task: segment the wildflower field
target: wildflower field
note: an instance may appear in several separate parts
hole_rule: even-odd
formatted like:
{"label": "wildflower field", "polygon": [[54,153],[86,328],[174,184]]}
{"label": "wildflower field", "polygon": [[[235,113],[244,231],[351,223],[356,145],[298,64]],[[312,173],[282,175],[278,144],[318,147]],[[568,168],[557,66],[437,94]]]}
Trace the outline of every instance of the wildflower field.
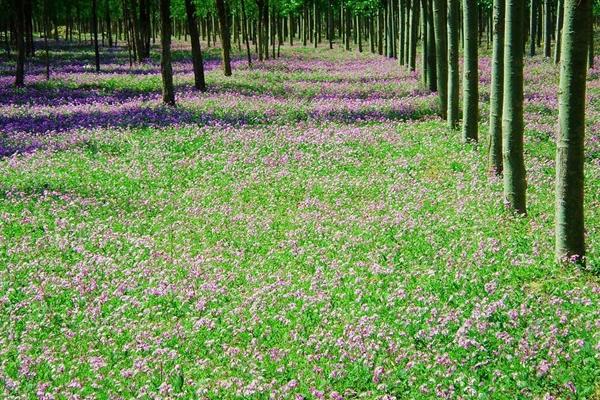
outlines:
{"label": "wildflower field", "polygon": [[586,215],[588,255],[586,270],[554,263],[554,164],[557,117],[558,68],[540,56],[525,61],[525,151],[528,180],[528,217],[517,217],[503,209],[501,182],[488,174],[486,139],[490,73],[489,57],[480,58],[482,144],[467,145],[436,116],[437,97],[423,88],[420,76],[381,56],[324,49],[286,48],[279,59],[256,63],[250,70],[239,54],[231,78],[222,76],[214,48],[206,53],[208,93],[192,91],[192,66],[182,42],[174,47],[177,108],[161,106],[158,59],[129,67],[125,49],[106,52],[102,73],[92,72],[90,49],[60,42],[51,47],[52,77],[46,82],[43,57],[30,64],[27,88],[14,89],[11,61],[2,60],[0,86],[0,397],[10,399],[432,399],[600,399],[600,67],[589,71],[586,152]]}

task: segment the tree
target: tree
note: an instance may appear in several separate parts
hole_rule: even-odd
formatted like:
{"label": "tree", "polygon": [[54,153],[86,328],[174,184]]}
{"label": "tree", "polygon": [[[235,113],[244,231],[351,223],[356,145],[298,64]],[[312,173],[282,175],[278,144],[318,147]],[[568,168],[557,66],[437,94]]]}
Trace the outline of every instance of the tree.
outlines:
{"label": "tree", "polygon": [[440,107],[440,114],[442,118],[446,118],[447,114],[448,79],[447,56],[448,51],[447,46],[446,12],[447,5],[446,0],[434,0],[434,22],[435,40],[436,52],[437,74],[437,85]]}
{"label": "tree", "polygon": [[191,0],[185,0],[186,13],[191,42],[193,67],[195,83],[195,88],[201,91],[205,91],[206,87],[202,55],[196,19],[195,12],[195,8]]}
{"label": "tree", "polygon": [[463,90],[463,139],[466,141],[478,141],[478,135],[479,103],[478,78],[478,6],[476,0],[464,0],[463,7],[464,35],[464,67]]}
{"label": "tree", "polygon": [[551,48],[552,32],[551,28],[552,24],[552,15],[551,11],[550,0],[544,0],[544,30],[545,34],[544,43],[544,54],[546,58],[551,58]]}
{"label": "tree", "polygon": [[161,41],[161,66],[162,86],[163,102],[168,105],[175,106],[175,99],[173,81],[173,74],[171,60],[171,25],[170,4],[170,0],[160,0]]}
{"label": "tree", "polygon": [[502,108],[503,96],[503,67],[504,45],[504,26],[505,0],[494,0],[493,7],[493,31],[492,70],[492,77],[490,93],[490,115],[488,163],[490,171],[496,175],[501,175],[503,170],[502,153],[502,116],[503,112]]}
{"label": "tree", "polygon": [[565,0],[563,35],[561,52],[562,58],[560,76],[559,105],[559,127],[556,156],[556,256],[558,260],[566,260],[582,263],[585,254],[584,231],[584,150],[586,81],[589,32],[588,28],[591,24],[591,0]]}
{"label": "tree", "polygon": [[[231,76],[232,72],[231,72],[230,49],[231,49],[230,42],[230,35],[229,26],[226,7],[224,0],[216,0],[216,6],[219,20],[220,28],[220,33],[222,46],[223,67],[225,76]],[[268,42],[267,44],[267,55],[268,53]]]}
{"label": "tree", "polygon": [[92,0],[92,27],[94,44],[95,60],[95,66],[96,72],[100,72],[100,61],[98,41],[98,30],[97,7],[97,0]]}
{"label": "tree", "polygon": [[428,88],[433,92],[437,91],[437,73],[436,50],[436,43],[434,27],[433,14],[433,0],[429,0],[427,3],[427,11],[426,15],[427,23],[427,34],[428,50],[427,54],[428,74],[427,76],[428,80]]}
{"label": "tree", "polygon": [[523,149],[523,133],[524,129],[523,112],[523,40],[524,0],[506,0],[505,17],[504,81],[503,90],[503,153],[504,175],[504,196],[506,205],[511,209],[520,214],[526,214],[526,182]]}
{"label": "tree", "polygon": [[557,13],[558,13],[557,17],[556,34],[556,42],[554,58],[554,64],[558,64],[560,61],[561,41],[562,37],[562,29],[564,14],[564,0],[558,0]]}
{"label": "tree", "polygon": [[460,0],[448,0],[447,34],[448,36],[448,91],[447,114],[447,121],[450,128],[454,129],[458,126],[459,104],[459,48]]}
{"label": "tree", "polygon": [[530,50],[529,54],[531,57],[535,56],[536,48],[537,24],[537,0],[531,0],[530,15],[530,32],[529,36],[530,40]]}
{"label": "tree", "polygon": [[409,67],[411,71],[416,71],[416,57],[417,49],[418,33],[418,29],[420,14],[419,0],[412,0],[411,5],[410,37],[409,62]]}
{"label": "tree", "polygon": [[14,0],[14,11],[16,15],[15,23],[17,52],[15,80],[15,86],[20,87],[24,86],[24,72],[25,56],[26,48],[25,50],[24,32],[25,28],[24,19],[24,9],[22,0]]}

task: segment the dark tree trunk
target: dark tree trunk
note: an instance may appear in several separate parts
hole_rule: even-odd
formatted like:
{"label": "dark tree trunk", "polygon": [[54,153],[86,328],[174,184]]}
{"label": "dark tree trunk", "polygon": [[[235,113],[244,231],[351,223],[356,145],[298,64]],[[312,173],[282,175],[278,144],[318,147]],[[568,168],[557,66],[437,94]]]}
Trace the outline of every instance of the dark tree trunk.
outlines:
{"label": "dark tree trunk", "polygon": [[185,0],[186,13],[191,42],[193,66],[195,83],[195,88],[201,91],[206,91],[206,85],[204,71],[202,54],[199,35],[195,13],[195,8],[191,0]]}
{"label": "dark tree trunk", "polygon": [[411,13],[410,34],[409,63],[409,67],[411,71],[415,71],[416,69],[417,48],[418,34],[418,30],[420,14],[419,11],[420,11],[419,0],[411,0]]}
{"label": "dark tree trunk", "polygon": [[427,30],[428,42],[427,62],[428,66],[428,88],[433,92],[437,91],[437,73],[436,50],[436,40],[434,28],[433,11],[433,0],[428,0],[427,24],[428,26]]}
{"label": "dark tree trunk", "polygon": [[552,28],[551,27],[552,16],[551,9],[550,0],[544,0],[544,30],[545,34],[544,43],[544,54],[546,58],[550,58],[552,54],[551,53]]}
{"label": "dark tree trunk", "polygon": [[464,64],[463,87],[463,140],[467,142],[476,142],[478,138],[479,100],[478,80],[479,82],[478,69],[478,51],[477,32],[478,8],[476,0],[464,0],[463,5],[464,37]]}
{"label": "dark tree trunk", "polygon": [[224,0],[216,0],[216,6],[219,19],[220,30],[222,46],[223,68],[225,76],[231,76],[232,72],[231,71],[230,50],[231,48],[230,43],[230,39],[229,26],[227,12]]}
{"label": "dark tree trunk", "polygon": [[15,26],[16,42],[17,58],[16,62],[15,85],[17,87],[24,87],[24,75],[25,53],[26,53],[24,36],[25,32],[24,23],[24,9],[22,0],[14,0]]}
{"label": "dark tree trunk", "polygon": [[242,17],[242,30],[243,40],[245,41],[247,54],[248,64],[248,65],[251,69],[252,66],[252,61],[248,34],[247,27],[247,20],[245,8],[245,0],[240,0],[241,9]]}
{"label": "dark tree trunk", "polygon": [[160,0],[161,39],[161,68],[163,100],[164,103],[171,106],[175,106],[175,100],[173,80],[173,74],[171,60],[171,27],[170,0]]}
{"label": "dark tree trunk", "polygon": [[433,10],[434,14],[434,23],[436,52],[437,74],[437,87],[439,96],[440,110],[441,117],[445,119],[447,115],[448,78],[447,57],[448,52],[447,45],[446,12],[447,5],[446,0],[434,0],[434,6]]}
{"label": "dark tree trunk", "polygon": [[95,68],[96,72],[100,72],[100,61],[98,41],[98,29],[97,6],[97,0],[92,0],[92,22],[93,40],[95,56]]}
{"label": "dark tree trunk", "polygon": [[530,49],[529,54],[532,58],[535,54],[536,50],[537,24],[537,0],[531,0],[530,17],[530,32],[529,36],[530,40]]}
{"label": "dark tree trunk", "polygon": [[560,62],[562,38],[562,29],[564,14],[564,0],[558,0],[557,16],[556,37],[556,43],[554,57],[554,63],[557,64]]}

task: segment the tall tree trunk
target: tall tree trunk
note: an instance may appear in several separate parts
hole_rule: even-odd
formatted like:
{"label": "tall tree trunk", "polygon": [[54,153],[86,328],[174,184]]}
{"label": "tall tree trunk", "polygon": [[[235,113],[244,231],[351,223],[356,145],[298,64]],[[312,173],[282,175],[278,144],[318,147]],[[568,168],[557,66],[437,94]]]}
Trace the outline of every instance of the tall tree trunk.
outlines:
{"label": "tall tree trunk", "polygon": [[524,0],[507,0],[505,10],[505,34],[503,106],[503,152],[504,174],[504,194],[505,202],[508,208],[520,214],[526,214],[526,176],[523,149],[523,132],[524,128],[523,115],[523,38]]}
{"label": "tall tree trunk", "polygon": [[219,19],[221,38],[222,46],[223,68],[225,76],[231,76],[232,72],[231,71],[230,48],[230,37],[228,20],[227,13],[224,0],[216,0],[216,6]]}
{"label": "tall tree trunk", "polygon": [[352,29],[351,24],[352,18],[351,13],[349,7],[346,7],[345,12],[345,35],[346,33],[345,42],[345,48],[348,52],[351,48],[350,47],[351,33]]}
{"label": "tall tree trunk", "polygon": [[175,100],[173,80],[173,74],[171,62],[171,24],[172,24],[170,12],[170,0],[160,0],[161,41],[161,68],[163,100],[164,103],[171,106],[175,106]]}
{"label": "tall tree trunk", "polygon": [[195,12],[195,7],[192,2],[192,0],[185,0],[186,13],[191,42],[193,67],[195,83],[195,88],[201,91],[206,91],[206,86],[200,41]]}
{"label": "tall tree trunk", "polygon": [[95,66],[96,72],[100,72],[100,61],[98,41],[98,29],[97,6],[97,0],[92,0],[92,22],[93,38],[95,57]]}
{"label": "tall tree trunk", "polygon": [[252,65],[252,61],[250,48],[249,37],[247,26],[247,18],[245,8],[245,0],[240,0],[241,11],[242,15],[242,31],[243,39],[245,42],[247,55],[248,65],[251,69]]}
{"label": "tall tree trunk", "polygon": [[447,116],[448,125],[452,130],[457,127],[459,115],[459,96],[460,92],[459,85],[459,43],[460,21],[460,0],[448,0],[448,17],[447,21],[448,47],[448,93]]}
{"label": "tall tree trunk", "polygon": [[22,0],[14,0],[14,13],[16,14],[15,23],[17,55],[16,65],[15,82],[15,87],[24,87],[24,74],[25,54],[26,52],[24,36],[25,32],[24,15],[24,9]]}
{"label": "tall tree trunk", "polygon": [[463,5],[464,37],[464,64],[463,87],[463,140],[467,142],[476,142],[478,138],[479,105],[478,72],[478,49],[477,34],[478,8],[476,0],[464,0]]}
{"label": "tall tree trunk", "polygon": [[382,13],[380,8],[379,7],[377,11],[378,25],[378,54],[383,56],[384,48],[384,14]]}
{"label": "tall tree trunk", "polygon": [[447,45],[446,12],[447,5],[446,0],[434,0],[434,6],[433,10],[434,14],[434,23],[436,52],[437,74],[437,85],[440,107],[440,116],[445,119],[447,115],[448,81],[447,56],[448,52]]}
{"label": "tall tree trunk", "polygon": [[333,50],[334,23],[333,25],[333,7],[332,0],[329,0],[328,5],[328,11],[327,15],[328,21],[328,29],[329,33],[328,37],[329,41],[329,48]]}
{"label": "tall tree trunk", "polygon": [[428,0],[427,24],[428,26],[427,32],[428,38],[428,47],[429,49],[427,54],[428,72],[428,88],[433,92],[437,91],[437,72],[436,49],[436,40],[434,27],[433,4],[434,0]]}
{"label": "tall tree trunk", "polygon": [[589,47],[588,56],[588,68],[592,69],[591,68],[594,66],[594,33],[593,28],[594,26],[593,22],[593,18],[591,18],[592,22],[590,22],[589,27],[588,34],[589,32],[589,44],[588,49]]}
{"label": "tall tree trunk", "polygon": [[109,0],[105,1],[105,17],[107,29],[108,42],[108,46],[112,48],[113,47],[112,26],[110,13]]}
{"label": "tall tree trunk", "polygon": [[405,28],[406,27],[408,18],[406,14],[410,8],[409,4],[410,0],[398,0],[398,20],[399,24],[398,33],[398,47],[397,51],[398,57],[398,61],[400,65],[406,65],[409,58],[407,52],[409,51],[405,47],[406,39],[405,41],[405,36],[408,35]]}
{"label": "tall tree trunk", "polygon": [[505,0],[494,0],[493,9],[493,29],[492,78],[490,92],[490,115],[488,165],[491,173],[497,175],[501,175],[503,170],[502,151],[502,118],[503,112],[502,108],[503,96],[503,78],[504,36],[504,26]]}
{"label": "tall tree trunk", "polygon": [[589,33],[588,29],[591,24],[591,0],[565,0],[564,26],[562,44],[562,59],[560,77],[559,104],[559,130],[557,144],[556,167],[556,256],[558,260],[566,260],[583,263],[585,254],[584,228],[584,150],[587,55],[589,40]]}
{"label": "tall tree trunk", "polygon": [[50,33],[49,18],[49,9],[48,0],[44,0],[43,9],[44,38],[45,56],[46,80],[50,80],[50,67],[49,52],[48,37]]}
{"label": "tall tree trunk", "polygon": [[410,36],[410,46],[409,53],[410,57],[409,62],[409,67],[411,71],[416,71],[416,66],[418,34],[418,28],[419,24],[420,14],[419,0],[411,0],[411,13]]}
{"label": "tall tree trunk", "polygon": [[544,0],[544,31],[545,35],[544,44],[544,53],[546,58],[550,58],[552,54],[551,53],[552,27],[551,26],[552,16],[551,9],[550,0]]}
{"label": "tall tree trunk", "polygon": [[558,0],[557,13],[556,39],[556,43],[554,57],[554,63],[557,64],[560,62],[562,37],[562,30],[564,14],[564,0]]}
{"label": "tall tree trunk", "polygon": [[530,40],[530,50],[529,54],[531,57],[535,56],[536,48],[537,26],[537,2],[540,0],[531,0],[530,17],[530,32],[529,36]]}
{"label": "tall tree trunk", "polygon": [[427,60],[429,50],[427,20],[428,9],[427,8],[427,0],[421,0],[420,2],[422,18],[421,19],[422,24],[421,28],[422,32],[422,81],[423,85],[428,85],[428,80],[429,70]]}

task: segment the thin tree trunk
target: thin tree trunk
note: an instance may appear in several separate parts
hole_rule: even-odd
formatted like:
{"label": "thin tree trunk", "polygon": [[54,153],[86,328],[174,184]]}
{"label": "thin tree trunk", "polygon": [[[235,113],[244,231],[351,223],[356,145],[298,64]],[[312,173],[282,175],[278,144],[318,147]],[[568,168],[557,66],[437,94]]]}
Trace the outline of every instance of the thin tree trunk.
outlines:
{"label": "thin tree trunk", "polygon": [[460,0],[448,0],[448,18],[447,23],[448,45],[448,91],[447,118],[448,126],[452,129],[457,128],[459,115],[459,96],[460,92],[459,85],[459,50]]}
{"label": "thin tree trunk", "polygon": [[248,65],[251,69],[252,65],[252,61],[248,34],[247,27],[247,18],[245,8],[245,0],[240,0],[241,9],[242,17],[242,30],[243,40],[245,40],[248,63]]}
{"label": "thin tree trunk", "polygon": [[551,52],[552,30],[551,25],[552,18],[550,0],[544,0],[544,31],[545,35],[544,44],[544,53],[546,58],[551,58]]}
{"label": "thin tree trunk", "polygon": [[418,28],[419,24],[420,14],[419,0],[411,0],[411,9],[410,42],[410,50],[409,52],[410,56],[409,63],[409,67],[411,71],[415,71],[416,69],[417,48],[418,34]]}
{"label": "thin tree trunk", "polygon": [[44,0],[43,11],[44,9],[44,36],[45,58],[46,76],[46,80],[50,80],[50,69],[49,52],[48,37],[50,33],[49,18],[49,11],[48,0]]}
{"label": "thin tree trunk", "polygon": [[556,168],[556,256],[559,261],[565,260],[584,264],[585,249],[584,226],[584,146],[585,124],[586,80],[587,65],[586,60],[589,43],[589,27],[591,23],[591,0],[565,0],[564,29],[562,44],[562,56],[559,97],[559,130],[557,143]]}
{"label": "thin tree trunk", "polygon": [[97,7],[97,0],[92,0],[92,22],[93,38],[95,57],[95,66],[96,72],[100,72],[100,61],[98,41],[98,30]]}
{"label": "thin tree trunk", "polygon": [[428,88],[433,92],[437,91],[437,76],[436,45],[436,40],[434,27],[433,4],[434,0],[428,0],[427,24],[428,26],[427,32],[428,40],[428,50],[427,54],[428,74]]}
{"label": "thin tree trunk", "polygon": [[530,17],[530,50],[529,54],[531,57],[535,56],[536,48],[537,24],[537,0],[531,0]]}
{"label": "thin tree trunk", "polygon": [[500,176],[502,173],[503,168],[502,153],[502,124],[503,78],[504,36],[504,19],[505,7],[504,0],[494,0],[493,9],[493,31],[492,70],[492,78],[490,92],[490,103],[489,152],[488,164],[491,173]]}
{"label": "thin tree trunk", "polygon": [[557,64],[560,62],[561,52],[561,48],[562,30],[564,14],[564,0],[558,0],[557,15],[556,38],[556,43],[554,57],[554,63]]}
{"label": "thin tree trunk", "polygon": [[15,84],[16,87],[24,87],[24,75],[25,53],[26,53],[24,37],[25,32],[24,23],[24,9],[22,0],[14,0],[14,11],[16,15],[15,22],[17,57],[16,63]]}
{"label": "thin tree trunk", "polygon": [[170,106],[175,106],[175,100],[173,80],[173,74],[171,62],[171,27],[170,0],[160,0],[161,39],[161,68],[163,100],[164,103]]}
{"label": "thin tree trunk", "polygon": [[505,202],[508,208],[520,214],[526,214],[526,176],[523,149],[523,132],[524,128],[523,115],[523,48],[522,44],[523,36],[524,0],[507,0],[505,12],[505,39],[504,62],[503,115],[503,153],[504,175],[504,194]]}
{"label": "thin tree trunk", "polygon": [[440,109],[440,116],[445,119],[447,115],[448,83],[447,54],[448,54],[447,43],[446,14],[446,0],[434,0],[434,23],[436,51],[437,75],[437,88],[439,97]]}
{"label": "thin tree trunk", "polygon": [[476,142],[478,138],[479,105],[478,72],[478,51],[477,34],[478,8],[476,0],[464,0],[463,4],[464,38],[464,64],[463,87],[463,140],[467,142]]}
{"label": "thin tree trunk", "polygon": [[421,7],[422,21],[422,71],[422,81],[423,85],[427,85],[428,81],[429,70],[427,60],[429,49],[428,37],[427,30],[427,15],[428,11],[427,7],[427,0],[421,0],[420,3]]}

